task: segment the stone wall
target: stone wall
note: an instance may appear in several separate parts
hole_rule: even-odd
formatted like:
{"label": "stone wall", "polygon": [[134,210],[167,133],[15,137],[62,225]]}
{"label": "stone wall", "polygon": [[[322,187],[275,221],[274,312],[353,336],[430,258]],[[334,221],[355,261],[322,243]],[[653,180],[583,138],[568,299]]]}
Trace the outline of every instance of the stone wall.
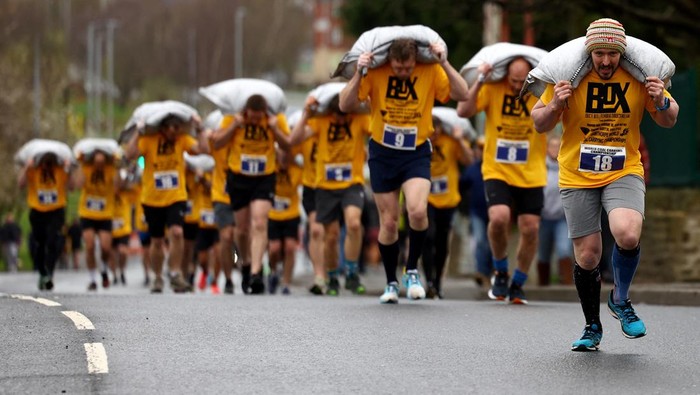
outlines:
{"label": "stone wall", "polygon": [[647,191],[646,202],[646,219],[644,223],[642,238],[642,261],[638,270],[636,281],[645,282],[669,282],[700,281],[700,189],[687,188],[683,189],[652,188]]}

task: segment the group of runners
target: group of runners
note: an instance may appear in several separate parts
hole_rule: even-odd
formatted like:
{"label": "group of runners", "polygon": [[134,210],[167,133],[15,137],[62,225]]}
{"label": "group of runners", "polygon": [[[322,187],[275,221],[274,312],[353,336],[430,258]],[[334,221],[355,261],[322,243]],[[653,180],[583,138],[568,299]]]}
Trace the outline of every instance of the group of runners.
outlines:
{"label": "group of runners", "polygon": [[[488,236],[494,267],[488,297],[517,304],[528,303],[523,287],[537,250],[537,237],[546,176],[547,133],[561,122],[563,126],[559,156],[561,196],[574,249],[573,277],[585,318],[584,334],[572,344],[572,351],[597,350],[603,334],[600,313],[601,209],[606,210],[615,244],[612,257],[614,285],[606,304],[628,338],[644,337],[647,329],[630,303],[628,291],[639,262],[645,188],[639,151],[640,123],[645,110],[662,127],[673,127],[680,109],[658,76],[648,76],[642,83],[620,66],[627,44],[624,26],[608,17],[592,22],[586,32],[585,49],[590,56],[591,70],[574,86],[570,80],[548,84],[540,98],[521,90],[533,66],[523,57],[509,62],[505,79],[487,82],[495,66],[484,62],[472,86],[448,63],[445,46],[433,43],[429,48],[437,63],[418,63],[418,44],[411,38],[393,40],[384,64],[373,68],[373,52],[360,54],[354,75],[323,112],[316,112],[318,101],[310,95],[299,119],[290,128],[284,115],[270,113],[263,93],[250,95],[241,113],[224,115],[216,127],[207,130],[197,116],[187,121],[173,116],[163,120],[156,133],[136,133],[124,146],[125,160],[146,159],[140,183],[128,189],[119,174],[118,159],[99,153],[80,160],[79,176],[73,178],[65,161],[29,162],[20,175],[20,184],[27,185],[34,237],[43,248],[35,262],[41,275],[40,290],[53,288],[50,263],[56,253],[54,226],[62,226],[67,188],[82,188],[79,212],[87,248],[91,290],[96,288],[95,239],[99,239],[103,261],[120,268],[130,206],[136,207],[136,223],[143,215],[150,240],[149,264],[154,274],[151,292],[163,292],[163,265],[167,239],[169,280],[174,292],[188,292],[193,286],[195,251],[203,273],[198,286],[215,288],[220,270],[225,274],[225,293],[233,293],[234,249],[241,272],[243,293],[259,294],[276,290],[281,280],[282,293],[288,293],[298,241],[301,205],[309,220],[309,254],[316,274],[311,293],[338,295],[343,276],[345,288],[357,294],[365,292],[357,267],[362,243],[361,217],[365,202],[363,166],[368,163],[372,191],[379,215],[379,248],[386,275],[386,287],[379,300],[384,304],[398,303],[402,286],[408,300],[442,296],[441,281],[449,248],[447,243],[453,212],[459,201],[457,181],[460,166],[473,160],[472,148],[458,127],[448,132],[432,115],[434,102],[455,101],[458,115],[469,118],[482,110],[486,115],[482,168],[488,209]],[[188,168],[185,155],[211,154],[216,165],[209,171]],[[400,262],[399,221],[404,209],[408,219],[408,250],[405,262]],[[520,233],[513,266],[508,263],[508,239],[513,219]],[[262,262],[267,251],[272,274],[265,282]],[[421,254],[426,278],[422,281],[418,269]],[[277,262],[284,262],[281,279],[276,273]],[[399,279],[398,266],[406,267]]]}

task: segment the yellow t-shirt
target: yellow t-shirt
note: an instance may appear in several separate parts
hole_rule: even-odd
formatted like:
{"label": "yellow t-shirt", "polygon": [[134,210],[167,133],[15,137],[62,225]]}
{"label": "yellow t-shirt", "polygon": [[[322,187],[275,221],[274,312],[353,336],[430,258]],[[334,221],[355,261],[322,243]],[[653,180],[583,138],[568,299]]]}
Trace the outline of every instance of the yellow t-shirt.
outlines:
{"label": "yellow t-shirt", "polygon": [[432,116],[432,110],[435,100],[442,102],[448,102],[450,90],[449,81],[445,72],[439,64],[427,64],[417,63],[411,76],[405,80],[401,80],[393,76],[393,72],[389,63],[378,68],[368,70],[366,75],[361,81],[358,94],[358,99],[363,101],[371,98],[371,126],[372,138],[375,142],[394,149],[407,150],[413,150],[424,142],[433,133]]}
{"label": "yellow t-shirt", "polygon": [[301,144],[301,150],[303,158],[303,168],[302,183],[305,187],[316,188],[316,165],[318,145],[318,138],[314,135]]}
{"label": "yellow t-shirt", "polygon": [[26,173],[27,185],[27,203],[30,208],[42,212],[47,212],[66,207],[66,199],[68,175],[62,167],[55,166],[45,174],[39,167],[32,167],[28,168]]}
{"label": "yellow t-shirt", "polygon": [[195,154],[193,149],[198,143],[191,135],[179,134],[173,142],[168,142],[161,133],[149,135],[141,136],[138,141],[138,149],[145,159],[145,166],[142,177],[142,191],[141,200],[142,204],[155,207],[165,207],[177,202],[187,201],[187,194],[185,183],[185,169],[184,152]]}
{"label": "yellow t-shirt", "polygon": [[[261,176],[273,174],[276,169],[275,136],[273,131],[268,125],[266,117],[260,124],[247,123],[233,131],[229,145],[230,150],[228,164],[229,168],[233,173],[249,176]],[[277,114],[278,128],[284,133],[288,135],[290,131],[284,114]],[[234,116],[226,115],[221,122],[221,128],[228,128],[234,121]]]}
{"label": "yellow t-shirt", "polygon": [[363,168],[365,161],[365,137],[370,134],[369,127],[369,115],[347,115],[347,121],[337,123],[333,114],[310,119],[308,123],[318,140],[318,147],[316,155],[316,186],[320,189],[335,190],[347,188],[354,184],[364,184]]}
{"label": "yellow t-shirt", "polygon": [[185,176],[185,183],[187,192],[186,209],[185,213],[184,222],[188,224],[197,224],[199,220],[198,209],[196,205],[197,201],[195,195],[197,192],[197,184],[198,184],[195,180],[195,173],[188,169],[186,169]]}
{"label": "yellow t-shirt", "polygon": [[459,166],[458,162],[461,150],[459,143],[452,137],[442,133],[432,140],[433,150],[431,157],[431,191],[427,201],[436,208],[453,208],[457,206],[461,199],[459,191]]}
{"label": "yellow t-shirt", "polygon": [[[196,184],[195,192],[194,196],[198,219],[198,227],[204,229],[216,229],[217,227],[215,221],[212,196],[212,190],[203,183],[201,182]],[[204,177],[206,181],[211,182],[213,177],[212,173],[205,173]]]}
{"label": "yellow t-shirt", "polygon": [[112,236],[116,238],[128,236],[132,233],[132,193],[129,191],[122,191],[117,193],[114,200],[114,209],[112,221]]}
{"label": "yellow t-shirt", "polygon": [[546,185],[546,164],[545,160],[547,144],[546,134],[536,133],[530,114],[532,109],[537,102],[537,98],[532,95],[528,95],[524,98],[517,100],[517,94],[511,94],[507,80],[499,82],[484,84],[479,91],[476,105],[478,111],[486,111],[485,140],[482,169],[484,180],[494,179],[501,180],[512,186],[524,188],[542,187]]}
{"label": "yellow t-shirt", "polygon": [[283,221],[293,219],[300,216],[300,202],[298,188],[301,183],[302,173],[302,169],[298,165],[291,163],[286,171],[278,169],[276,173],[276,185],[273,206],[269,213],[269,219],[279,221]]}
{"label": "yellow t-shirt", "polygon": [[213,171],[212,180],[211,196],[213,202],[230,204],[230,198],[226,190],[226,183],[230,146],[226,145],[216,150],[210,142],[211,154],[215,161],[215,167]]}
{"label": "yellow t-shirt", "polygon": [[[590,72],[581,82],[568,99],[568,108],[563,111],[563,135],[558,159],[560,167],[559,176],[559,188],[595,188],[605,186],[626,175],[634,174],[644,179],[644,171],[639,150],[640,138],[640,125],[645,109],[650,112],[656,111],[653,101],[647,93],[644,85],[636,80],[624,69],[618,68],[610,79],[602,80],[595,71]],[[553,99],[553,85],[549,85],[541,97],[542,103],[547,104]],[[668,92],[663,91],[666,97],[672,97]]]}
{"label": "yellow t-shirt", "polygon": [[95,169],[94,165],[87,163],[82,163],[81,167],[84,177],[84,184],[81,192],[78,211],[79,217],[94,220],[111,220],[114,211],[115,197],[116,192],[114,182],[117,170],[114,165],[105,165],[102,171]]}

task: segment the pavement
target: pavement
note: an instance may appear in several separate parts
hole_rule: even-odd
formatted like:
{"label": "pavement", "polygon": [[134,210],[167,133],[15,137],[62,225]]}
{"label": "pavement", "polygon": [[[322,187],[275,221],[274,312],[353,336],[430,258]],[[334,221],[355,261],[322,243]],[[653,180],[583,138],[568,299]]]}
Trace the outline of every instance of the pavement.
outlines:
{"label": "pavement", "polygon": [[[634,304],[670,305],[677,306],[700,306],[700,283],[660,283],[654,284],[646,283],[633,283],[630,292],[630,298]],[[443,292],[446,299],[475,301],[480,300],[487,300],[487,288],[480,287],[472,276],[464,276],[462,277],[449,277],[443,280]],[[524,288],[529,301],[566,302],[579,302],[575,286],[571,285],[553,285],[542,287],[528,282]],[[386,284],[384,270],[381,266],[367,268],[366,273],[361,277],[369,296],[377,296],[381,295]],[[295,279],[296,284],[312,283],[312,275],[305,273]],[[606,301],[612,284],[603,284],[601,290],[601,300]]]}

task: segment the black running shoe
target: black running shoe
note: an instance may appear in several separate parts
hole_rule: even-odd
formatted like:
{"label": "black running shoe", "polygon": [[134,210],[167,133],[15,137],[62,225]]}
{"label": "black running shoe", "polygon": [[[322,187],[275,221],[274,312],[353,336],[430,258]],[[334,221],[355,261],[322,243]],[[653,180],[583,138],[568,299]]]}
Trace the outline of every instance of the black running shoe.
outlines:
{"label": "black running shoe", "polygon": [[109,276],[107,272],[105,271],[104,270],[101,274],[102,280],[102,287],[105,288],[109,288],[110,284]]}
{"label": "black running shoe", "polygon": [[234,285],[232,281],[233,280],[227,279],[225,284],[224,291],[225,294],[234,294]]}
{"label": "black running shoe", "polygon": [[524,292],[521,286],[513,283],[508,290],[508,301],[513,304],[528,304],[528,302]]}
{"label": "black running shoe", "polygon": [[253,274],[251,275],[250,286],[250,293],[253,294],[264,294],[265,290],[265,285],[261,274],[257,273],[259,274]]}
{"label": "black running shoe", "polygon": [[347,275],[345,283],[345,289],[349,290],[356,294],[363,294],[366,292],[366,288],[364,286],[360,281],[359,275],[355,273]]}
{"label": "black running shoe", "polygon": [[326,294],[330,296],[338,296],[339,294],[340,285],[337,277],[332,276],[329,280],[327,287]]}
{"label": "black running shoe", "polygon": [[248,294],[252,292],[250,288],[251,284],[251,269],[250,265],[246,265],[248,266],[242,266],[241,269],[242,280],[241,285],[242,290],[244,294]]}
{"label": "black running shoe", "polygon": [[94,281],[90,283],[88,287],[88,291],[96,291],[97,289],[97,285]]}
{"label": "black running shoe", "polygon": [[495,271],[491,278],[491,287],[488,292],[489,298],[495,300],[505,300],[508,294],[508,286],[509,276],[507,272],[501,272]]}
{"label": "black running shoe", "polygon": [[122,273],[121,272],[120,277],[122,285],[126,285],[126,280],[125,275],[126,274]]}
{"label": "black running shoe", "polygon": [[309,289],[309,291],[310,293],[316,295],[323,295],[323,290],[319,285],[315,284]]}
{"label": "black running shoe", "polygon": [[279,284],[279,277],[278,275],[273,273],[268,276],[268,292],[271,294],[275,294]]}

